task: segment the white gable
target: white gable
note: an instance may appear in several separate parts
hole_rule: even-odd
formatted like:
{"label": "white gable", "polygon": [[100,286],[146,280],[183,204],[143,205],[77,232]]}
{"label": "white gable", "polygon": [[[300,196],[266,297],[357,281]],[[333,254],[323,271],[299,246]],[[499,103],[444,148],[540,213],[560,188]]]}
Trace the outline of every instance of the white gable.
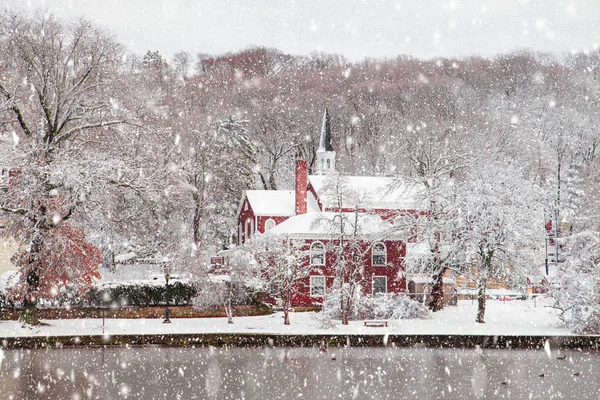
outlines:
{"label": "white gable", "polygon": [[246,196],[256,216],[291,216],[295,215],[295,196],[294,191],[288,190],[246,190]]}
{"label": "white gable", "polygon": [[356,207],[369,210],[378,209],[403,210],[408,209],[417,209],[417,203],[421,187],[416,184],[403,184],[390,177],[345,176],[327,175],[309,175],[309,182],[315,190],[324,208],[338,208],[337,197],[333,188],[336,178],[344,188],[342,192],[342,208],[352,208]]}
{"label": "white gable", "polygon": [[[295,192],[291,190],[246,190],[246,197],[256,216],[291,216],[296,215],[295,208]],[[313,194],[309,192],[307,195],[307,208],[308,212],[315,212],[319,211],[319,206]]]}

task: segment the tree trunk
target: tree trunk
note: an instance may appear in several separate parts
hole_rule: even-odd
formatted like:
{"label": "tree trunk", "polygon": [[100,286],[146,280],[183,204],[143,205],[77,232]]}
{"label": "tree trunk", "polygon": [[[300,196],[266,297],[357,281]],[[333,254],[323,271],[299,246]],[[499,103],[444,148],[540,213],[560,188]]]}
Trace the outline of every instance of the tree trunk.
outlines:
{"label": "tree trunk", "polygon": [[436,312],[442,310],[444,306],[443,301],[444,297],[443,284],[443,276],[447,269],[445,266],[439,269],[438,273],[433,275],[433,282],[431,294],[431,299],[428,305],[432,312]]}
{"label": "tree trunk", "polygon": [[38,316],[37,303],[37,299],[33,298],[34,299],[28,299],[26,298],[23,302],[23,309],[19,317],[19,321],[25,324],[34,325],[39,325],[40,323]]}
{"label": "tree trunk", "polygon": [[479,323],[485,323],[484,319],[486,302],[486,280],[487,282],[486,276],[481,276],[478,283],[478,308],[476,322]]}
{"label": "tree trunk", "polygon": [[43,237],[40,231],[36,231],[31,242],[29,256],[26,281],[27,283],[27,292],[23,301],[23,309],[18,319],[26,324],[34,325],[38,325],[40,322],[38,318],[37,304],[38,302],[37,297],[32,293],[36,293],[39,286],[39,276],[38,271],[39,255],[42,250]]}
{"label": "tree trunk", "polygon": [[290,306],[289,297],[285,299],[284,300],[283,304],[284,318],[284,325],[290,325],[290,321],[289,314]]}
{"label": "tree trunk", "polygon": [[193,238],[194,244],[198,247],[200,243],[201,239],[200,229],[200,225],[202,213],[202,208],[200,202],[200,196],[194,192],[193,197],[195,205],[194,207],[193,226]]}
{"label": "tree trunk", "polygon": [[233,324],[232,314],[232,310],[230,301],[228,301],[224,306],[225,310],[228,320],[228,324]]}
{"label": "tree trunk", "polygon": [[344,294],[344,289],[342,289],[341,298],[341,321],[342,325],[348,325],[349,323],[348,312],[347,301],[347,297],[345,293]]}
{"label": "tree trunk", "polygon": [[233,324],[233,315],[231,302],[232,292],[231,284],[230,283],[227,301],[225,304],[225,310],[228,320],[228,324]]}
{"label": "tree trunk", "polygon": [[350,296],[350,284],[345,281],[342,285],[340,294],[341,308],[341,321],[342,325],[349,325],[349,318]]}

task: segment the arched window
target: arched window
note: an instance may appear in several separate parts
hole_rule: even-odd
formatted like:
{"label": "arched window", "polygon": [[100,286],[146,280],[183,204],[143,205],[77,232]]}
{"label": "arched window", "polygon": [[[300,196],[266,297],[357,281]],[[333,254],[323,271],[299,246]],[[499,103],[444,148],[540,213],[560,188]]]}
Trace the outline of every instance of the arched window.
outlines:
{"label": "arched window", "polygon": [[327,170],[331,169],[331,161],[332,160],[328,159],[326,161],[327,166]]}
{"label": "arched window", "polygon": [[270,218],[265,222],[264,232],[266,232],[273,228],[276,225],[274,220]]}
{"label": "arched window", "polygon": [[310,249],[310,261],[311,265],[324,266],[325,264],[325,252],[323,243],[317,241],[312,243]]}
{"label": "arched window", "polygon": [[384,244],[380,242],[373,244],[371,251],[372,261],[372,266],[387,266],[387,252],[386,248]]}

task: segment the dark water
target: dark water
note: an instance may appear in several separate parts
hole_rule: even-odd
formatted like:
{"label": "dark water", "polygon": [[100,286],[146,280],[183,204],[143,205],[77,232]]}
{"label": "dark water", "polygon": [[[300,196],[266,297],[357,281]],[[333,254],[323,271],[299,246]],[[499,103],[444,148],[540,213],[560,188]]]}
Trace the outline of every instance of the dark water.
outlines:
{"label": "dark water", "polygon": [[247,349],[142,347],[136,348],[21,350],[4,350],[0,370],[0,399],[306,399],[566,399],[600,399],[600,352],[567,350],[565,360],[556,360],[557,351],[553,350],[550,358],[544,350],[463,350],[412,348],[371,348],[331,349],[325,354],[314,348],[272,349]]}

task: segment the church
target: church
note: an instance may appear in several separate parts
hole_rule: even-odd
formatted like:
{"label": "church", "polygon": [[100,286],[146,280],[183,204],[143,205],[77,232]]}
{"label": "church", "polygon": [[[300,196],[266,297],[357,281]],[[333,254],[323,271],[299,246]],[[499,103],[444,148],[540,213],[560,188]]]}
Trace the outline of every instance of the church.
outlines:
{"label": "church", "polygon": [[[243,245],[254,236],[268,231],[291,240],[301,241],[306,249],[305,266],[314,267],[306,278],[299,282],[291,297],[291,306],[317,306],[322,304],[323,297],[334,284],[339,257],[343,254],[345,260],[352,260],[354,272],[344,277],[345,281],[352,279],[361,289],[365,295],[375,295],[379,293],[400,293],[406,291],[405,263],[407,242],[416,242],[416,231],[412,232],[412,237],[398,228],[394,229],[397,218],[407,214],[419,213],[416,206],[418,190],[417,186],[402,184],[392,177],[358,176],[345,176],[336,172],[336,153],[332,146],[328,110],[324,114],[317,157],[317,163],[314,175],[308,175],[307,161],[300,159],[295,162],[295,190],[245,190],[240,202],[237,215],[237,245]],[[268,301],[275,303],[277,295],[276,287],[272,284]]]}

